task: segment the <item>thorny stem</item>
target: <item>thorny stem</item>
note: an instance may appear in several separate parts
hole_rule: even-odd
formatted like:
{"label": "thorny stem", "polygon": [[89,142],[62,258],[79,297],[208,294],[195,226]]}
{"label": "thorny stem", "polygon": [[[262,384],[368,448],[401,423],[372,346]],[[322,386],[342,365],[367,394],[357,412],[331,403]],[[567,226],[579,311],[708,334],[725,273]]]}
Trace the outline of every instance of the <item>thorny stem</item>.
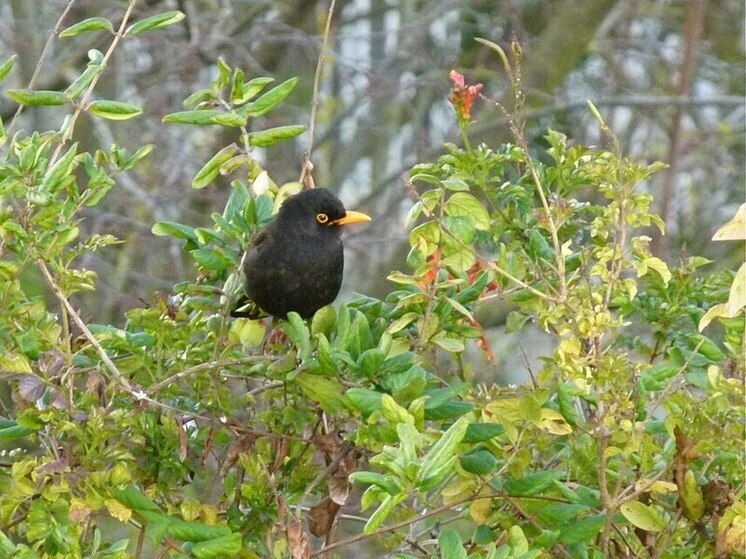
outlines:
{"label": "thorny stem", "polygon": [[[103,70],[95,75],[78,104],[71,118],[67,124],[63,136],[58,144],[50,161],[50,166],[56,162],[65,143],[71,138],[75,124],[80,115],[86,107],[98,81],[103,74]],[[108,61],[122,38],[124,37],[127,25],[133,10],[138,0],[129,0],[128,6],[126,10],[121,23],[108,49],[105,54],[101,63],[102,69],[106,67]]]}

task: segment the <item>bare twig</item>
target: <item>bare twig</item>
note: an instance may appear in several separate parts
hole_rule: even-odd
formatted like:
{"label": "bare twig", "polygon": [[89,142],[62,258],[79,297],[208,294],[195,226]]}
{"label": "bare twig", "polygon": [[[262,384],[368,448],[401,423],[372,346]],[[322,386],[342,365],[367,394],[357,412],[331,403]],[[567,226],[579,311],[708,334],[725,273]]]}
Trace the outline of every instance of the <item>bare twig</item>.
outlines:
{"label": "bare twig", "polygon": [[[94,77],[77,105],[76,109],[68,122],[60,142],[57,146],[49,164],[52,165],[58,158],[64,145],[72,136],[75,124],[80,115],[86,107],[94,89],[103,72],[98,72]],[[108,62],[120,41],[124,36],[129,19],[138,0],[129,0],[128,6],[123,17],[120,25],[110,45],[105,54],[101,63],[102,68],[105,68]]]}
{"label": "bare twig", "polygon": [[174,382],[183,378],[200,372],[251,364],[260,361],[273,360],[277,358],[270,356],[252,356],[246,358],[223,361],[215,361],[201,364],[184,369],[149,387],[148,392],[153,394],[167,387]]}
{"label": "bare twig", "polygon": [[[683,29],[683,51],[677,87],[677,94],[684,96],[692,90],[697,59],[697,52],[702,36],[707,0],[693,0],[690,4],[688,16]],[[669,223],[672,202],[674,194],[681,140],[681,130],[684,111],[682,106],[677,106],[671,124],[667,160],[669,166],[664,176],[658,213],[665,223]],[[653,238],[652,246],[654,254],[660,257],[666,255],[668,238],[657,232]]]}
{"label": "bare twig", "polygon": [[[69,12],[77,0],[70,0],[63,10],[47,40],[43,48],[33,73],[27,85],[27,89],[33,89],[37,79],[41,71],[52,44],[57,37],[63,22]],[[11,135],[11,131],[24,108],[24,105],[20,104],[6,129],[8,137]]]}
{"label": "bare twig", "polygon": [[137,391],[123,375],[109,357],[106,352],[84,322],[80,316],[71,304],[52,275],[44,260],[38,258],[37,263],[48,284],[66,312],[75,323],[92,346],[100,358],[106,368],[123,389],[134,396],[139,400],[145,398],[145,393],[141,391]]}
{"label": "bare twig", "polygon": [[312,168],[311,159],[314,137],[315,122],[318,104],[320,80],[327,49],[328,40],[336,2],[336,0],[331,0],[329,6],[323,38],[315,71],[308,134],[308,147],[303,162],[299,181],[309,188],[313,188],[313,180],[309,184],[306,178],[310,176]]}

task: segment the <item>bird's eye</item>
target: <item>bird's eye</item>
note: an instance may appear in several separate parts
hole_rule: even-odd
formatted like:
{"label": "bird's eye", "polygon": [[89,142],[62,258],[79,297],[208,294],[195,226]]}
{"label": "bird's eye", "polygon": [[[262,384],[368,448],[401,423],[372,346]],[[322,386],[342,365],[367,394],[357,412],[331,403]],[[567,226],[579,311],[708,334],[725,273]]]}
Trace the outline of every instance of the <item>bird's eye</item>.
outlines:
{"label": "bird's eye", "polygon": [[326,224],[329,220],[329,218],[327,214],[323,213],[320,213],[316,215],[316,220],[321,224]]}

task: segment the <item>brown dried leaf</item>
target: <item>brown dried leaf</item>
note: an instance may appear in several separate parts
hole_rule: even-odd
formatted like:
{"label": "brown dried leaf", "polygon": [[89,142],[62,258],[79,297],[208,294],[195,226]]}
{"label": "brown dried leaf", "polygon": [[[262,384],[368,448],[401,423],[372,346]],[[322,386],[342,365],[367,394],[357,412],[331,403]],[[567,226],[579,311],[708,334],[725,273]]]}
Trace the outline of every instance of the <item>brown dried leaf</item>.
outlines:
{"label": "brown dried leaf", "polygon": [[272,472],[276,472],[282,468],[288,455],[289,449],[289,440],[285,438],[281,438],[275,442],[275,447],[276,457],[270,471]]}
{"label": "brown dried leaf", "polygon": [[105,395],[106,383],[104,377],[100,373],[93,371],[87,376],[86,383],[86,393],[96,394],[102,406],[105,402]]}
{"label": "brown dried leaf", "polygon": [[348,478],[349,475],[345,467],[340,467],[335,472],[328,482],[328,488],[329,496],[336,504],[341,505],[346,504],[351,489],[351,485]]}
{"label": "brown dried leaf", "polygon": [[705,509],[707,512],[721,516],[725,510],[733,504],[734,500],[734,493],[732,487],[726,482],[714,479],[701,487],[705,504]]}
{"label": "brown dried leaf", "polygon": [[330,498],[327,497],[310,509],[308,517],[309,529],[312,534],[317,537],[323,537],[327,535],[332,528],[338,512],[341,507]]}
{"label": "brown dried leaf", "polygon": [[304,531],[300,522],[296,521],[288,526],[287,531],[288,542],[291,554],[294,559],[310,559],[310,543],[307,533]]}
{"label": "brown dried leaf", "polygon": [[317,449],[328,454],[332,454],[338,451],[342,443],[337,432],[331,432],[333,433],[319,434],[314,437],[313,441]]}
{"label": "brown dried leaf", "polygon": [[213,445],[215,434],[214,428],[210,427],[209,433],[207,438],[205,442],[204,449],[200,461],[200,465],[204,466],[211,450]]}
{"label": "brown dried leaf", "polygon": [[225,476],[228,472],[236,463],[241,455],[249,452],[255,443],[257,436],[254,434],[250,433],[237,438],[233,441],[228,449],[225,460],[220,469],[220,475]]}

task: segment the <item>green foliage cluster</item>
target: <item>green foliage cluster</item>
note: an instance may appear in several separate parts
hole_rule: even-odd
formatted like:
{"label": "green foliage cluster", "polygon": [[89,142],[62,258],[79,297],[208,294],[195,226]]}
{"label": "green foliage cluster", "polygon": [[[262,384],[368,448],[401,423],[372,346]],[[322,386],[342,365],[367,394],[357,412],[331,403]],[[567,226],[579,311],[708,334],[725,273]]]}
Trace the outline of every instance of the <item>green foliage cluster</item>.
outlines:
{"label": "green foliage cluster", "polygon": [[[124,327],[83,323],[68,298],[95,288],[95,273],[78,267],[79,256],[118,242],[109,234],[80,239],[81,210],[97,204],[116,183],[117,174],[138,164],[153,147],[80,153],[69,140],[79,113],[116,120],[140,115],[140,107],[91,97],[108,53],[92,52],[89,66],[65,92],[7,91],[21,105],[60,105],[74,109],[59,131],[0,137],[6,151],[0,165],[0,496],[0,557],[59,558],[194,557],[198,558],[346,556],[349,545],[372,536],[399,558],[722,557],[740,552],[746,532],[744,495],[743,314],[715,317],[705,336],[696,327],[709,308],[727,300],[732,274],[699,272],[708,262],[695,257],[672,269],[649,252],[645,227],[664,225],[649,210],[651,197],[637,189],[658,167],[632,163],[615,151],[569,145],[565,136],[549,131],[544,153],[531,154],[518,130],[515,146],[460,148],[450,145],[435,163],[415,166],[411,176],[417,200],[409,214],[411,271],[390,274],[396,288],[383,300],[359,296],[345,305],[321,308],[308,323],[292,313],[277,325],[289,341],[266,344],[263,323],[228,317],[240,281],[235,271],[240,252],[299,184],[275,185],[257,163],[252,151],[301,134],[298,125],[256,131],[253,120],[278,106],[293,91],[294,79],[269,89],[271,78],[249,79],[220,60],[214,85],[186,99],[185,110],[163,118],[172,123],[234,128],[240,141],[219,151],[197,174],[192,185],[201,189],[222,175],[236,174],[223,214],[212,214],[213,226],[197,228],[174,222],[156,222],[152,233],[181,239],[199,274],[175,286],[173,294],[128,312]],[[557,346],[528,384],[515,387],[477,386],[463,353],[469,343],[485,343],[475,312],[490,297],[510,303],[509,330],[517,332],[531,324],[555,335]],[[179,21],[180,13],[170,12],[128,25],[129,10],[111,43]],[[115,29],[107,19],[93,18],[67,28],[60,36]],[[52,300],[27,292],[23,279],[36,272],[46,281]],[[334,526],[350,522],[359,535],[337,538]],[[12,60],[0,67],[0,79],[12,71]],[[353,521],[338,516],[361,509]]]}

